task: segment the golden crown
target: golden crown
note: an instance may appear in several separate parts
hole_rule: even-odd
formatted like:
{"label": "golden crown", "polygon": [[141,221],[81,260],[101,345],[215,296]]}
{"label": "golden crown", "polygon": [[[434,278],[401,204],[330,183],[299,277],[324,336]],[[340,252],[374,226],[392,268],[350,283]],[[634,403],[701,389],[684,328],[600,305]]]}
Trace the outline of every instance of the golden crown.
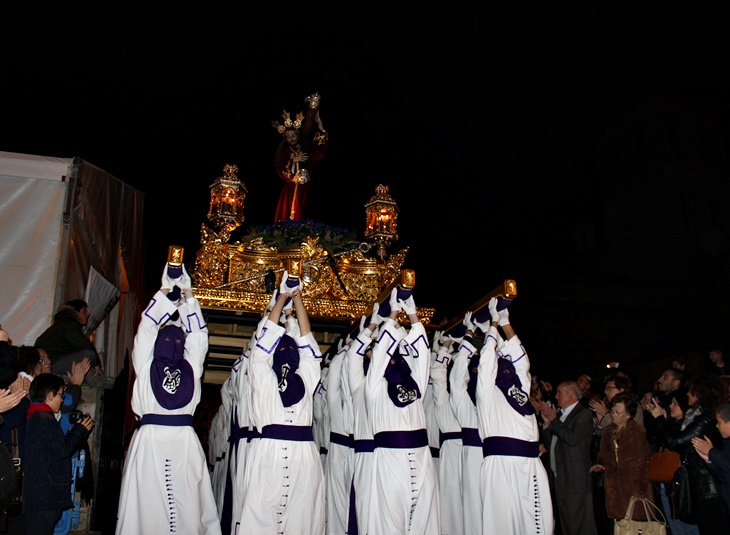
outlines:
{"label": "golden crown", "polygon": [[299,130],[302,124],[304,117],[304,113],[300,112],[296,114],[295,120],[292,120],[290,115],[285,109],[282,114],[283,122],[276,121],[272,121],[272,125],[280,134],[284,134],[288,130]]}

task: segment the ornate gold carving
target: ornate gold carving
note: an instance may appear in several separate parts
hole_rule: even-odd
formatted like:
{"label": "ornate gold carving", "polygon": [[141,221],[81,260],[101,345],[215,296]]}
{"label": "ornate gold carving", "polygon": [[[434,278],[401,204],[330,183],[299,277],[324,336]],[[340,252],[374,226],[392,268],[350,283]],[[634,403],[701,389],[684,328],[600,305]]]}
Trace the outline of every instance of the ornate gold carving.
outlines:
{"label": "ornate gold carving", "polygon": [[[195,294],[203,307],[262,313],[272,296],[266,290],[266,275],[271,270],[276,274],[276,286],[280,284],[287,261],[294,261],[300,264],[304,299],[310,316],[354,321],[375,301],[382,290],[401,276],[401,270],[408,248],[404,249],[388,257],[387,261],[380,262],[365,256],[359,248],[331,255],[321,247],[317,237],[309,237],[299,247],[280,249],[264,246],[260,239],[250,240],[245,246],[239,243],[227,244],[229,236],[225,230],[217,233],[203,224],[200,235],[201,249],[197,252],[194,272],[191,276],[195,284]],[[424,323],[428,323],[436,310],[421,307],[417,312]]]}
{"label": "ornate gold carving", "polygon": [[401,273],[401,281],[400,286],[405,290],[412,290],[415,286],[415,271],[408,269],[404,269]]}
{"label": "ornate gold carving", "polygon": [[167,260],[168,264],[172,267],[181,267],[183,260],[184,251],[184,247],[177,245],[170,245],[168,249],[168,253]]}
{"label": "ornate gold carving", "polygon": [[[195,287],[194,292],[202,307],[234,311],[239,311],[255,313],[263,313],[270,300],[270,295],[262,292],[221,290]],[[348,301],[324,298],[303,298],[309,316],[314,317],[346,320],[351,322],[361,317],[372,303],[360,300],[352,300]],[[435,312],[434,308],[418,307],[417,312],[418,317],[424,324],[429,323]]]}
{"label": "ornate gold carving", "polygon": [[282,113],[282,117],[283,121],[281,123],[278,121],[272,121],[272,125],[280,134],[284,134],[288,130],[299,130],[301,126],[304,119],[304,114],[301,112],[297,113],[294,120],[292,120],[290,114],[285,109]]}

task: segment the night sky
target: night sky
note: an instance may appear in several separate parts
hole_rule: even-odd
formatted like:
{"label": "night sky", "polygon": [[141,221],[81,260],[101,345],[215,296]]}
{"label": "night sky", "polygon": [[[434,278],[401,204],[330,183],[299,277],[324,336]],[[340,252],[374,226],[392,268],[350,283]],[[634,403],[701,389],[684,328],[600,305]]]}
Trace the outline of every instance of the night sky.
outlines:
{"label": "night sky", "polygon": [[601,139],[637,109],[652,103],[681,102],[704,109],[719,123],[725,146],[728,140],[728,38],[720,13],[670,12],[654,7],[619,13],[494,15],[471,27],[445,24],[371,26],[367,29],[338,25],[255,27],[231,17],[205,18],[194,13],[175,23],[116,14],[72,25],[25,21],[1,37],[0,64],[5,105],[0,136],[1,150],[61,157],[80,157],[145,193],[145,243],[149,289],[155,290],[169,243],[184,244],[188,260],[199,247],[199,226],[207,221],[209,187],[227,163],[235,164],[248,191],[243,229],[271,222],[281,181],[274,172],[273,157],[279,136],[270,125],[285,109],[293,113],[304,109],[304,97],[316,91],[321,95],[320,115],[330,134],[330,151],[315,169],[318,221],[363,233],[364,207],[378,184],[387,184],[400,209],[398,242],[389,249],[409,248],[404,266],[417,272],[416,303],[438,309],[435,320],[457,314],[506,278],[514,278],[526,299],[561,262],[569,266],[576,247],[575,229],[601,209],[596,196]]}

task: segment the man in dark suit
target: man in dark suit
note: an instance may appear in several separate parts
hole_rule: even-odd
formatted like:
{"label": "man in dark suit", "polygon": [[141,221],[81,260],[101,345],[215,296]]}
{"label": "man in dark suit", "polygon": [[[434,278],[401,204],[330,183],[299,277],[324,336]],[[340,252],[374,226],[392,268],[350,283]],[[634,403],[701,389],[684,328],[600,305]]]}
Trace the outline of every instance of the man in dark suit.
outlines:
{"label": "man in dark suit", "polygon": [[549,475],[556,502],[562,535],[593,535],[597,533],[593,509],[592,488],[592,480],[589,470],[591,464],[590,451],[593,429],[592,412],[580,403],[582,392],[575,381],[566,381],[559,385],[555,396],[562,413],[544,403],[540,407],[544,423],[544,443],[549,448],[550,464]]}

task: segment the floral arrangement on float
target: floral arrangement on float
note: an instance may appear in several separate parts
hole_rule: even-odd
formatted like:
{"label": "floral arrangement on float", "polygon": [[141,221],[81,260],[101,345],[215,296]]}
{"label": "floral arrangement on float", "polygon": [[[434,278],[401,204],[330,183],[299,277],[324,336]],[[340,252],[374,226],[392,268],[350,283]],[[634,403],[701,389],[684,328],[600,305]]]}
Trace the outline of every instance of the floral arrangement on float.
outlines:
{"label": "floral arrangement on float", "polygon": [[244,236],[241,241],[246,244],[260,243],[268,247],[273,247],[279,250],[285,250],[291,248],[297,248],[312,238],[318,238],[318,245],[331,254],[344,251],[358,247],[359,243],[355,232],[347,229],[333,227],[320,222],[307,219],[305,220],[284,220],[273,224],[261,225],[251,228],[248,235]]}

